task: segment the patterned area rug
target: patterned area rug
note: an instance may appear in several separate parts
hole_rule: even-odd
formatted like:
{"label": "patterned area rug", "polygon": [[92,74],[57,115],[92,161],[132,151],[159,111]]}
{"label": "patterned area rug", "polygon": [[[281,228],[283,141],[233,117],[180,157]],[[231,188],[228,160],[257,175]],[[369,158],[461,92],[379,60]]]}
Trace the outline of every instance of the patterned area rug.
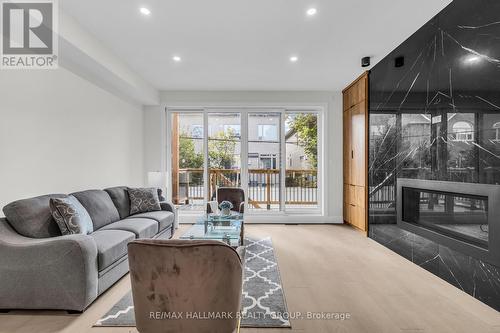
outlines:
{"label": "patterned area rug", "polygon": [[[287,315],[287,308],[284,296],[281,280],[272,242],[270,237],[261,239],[245,238],[245,245],[246,249],[245,260],[245,267],[242,297],[242,317],[241,326],[262,328],[269,327],[280,327],[287,328],[291,327]],[[130,291],[106,313],[102,318],[98,320],[94,326],[105,327],[119,326],[126,327],[135,327],[135,322],[132,295]]]}

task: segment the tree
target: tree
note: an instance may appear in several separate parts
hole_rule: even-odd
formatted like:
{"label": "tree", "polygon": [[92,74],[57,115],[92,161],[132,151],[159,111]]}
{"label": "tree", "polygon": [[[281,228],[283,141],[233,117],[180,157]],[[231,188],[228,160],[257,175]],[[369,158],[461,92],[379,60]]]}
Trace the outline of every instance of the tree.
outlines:
{"label": "tree", "polygon": [[183,169],[186,168],[203,168],[204,159],[202,153],[197,153],[195,150],[195,145],[194,140],[185,133],[182,133],[179,138],[179,168]]}
{"label": "tree", "polygon": [[298,138],[298,142],[304,149],[304,151],[310,163],[313,168],[317,168],[318,157],[317,146],[318,142],[317,135],[317,115],[313,114],[298,114],[291,120],[290,124],[290,128],[296,132]]}
{"label": "tree", "polygon": [[231,169],[234,163],[234,157],[236,145],[234,130],[230,129],[226,132],[222,131],[218,132],[213,136],[209,138],[208,146],[209,150],[209,167],[216,169]]}
{"label": "tree", "polygon": [[[222,131],[217,133],[208,140],[210,168],[223,169],[231,169],[234,163],[234,157],[236,145],[234,130],[230,130],[226,133]],[[179,168],[182,169],[189,168],[196,169],[203,168],[204,162],[203,154],[196,152],[194,140],[186,133],[182,133],[179,138]]]}

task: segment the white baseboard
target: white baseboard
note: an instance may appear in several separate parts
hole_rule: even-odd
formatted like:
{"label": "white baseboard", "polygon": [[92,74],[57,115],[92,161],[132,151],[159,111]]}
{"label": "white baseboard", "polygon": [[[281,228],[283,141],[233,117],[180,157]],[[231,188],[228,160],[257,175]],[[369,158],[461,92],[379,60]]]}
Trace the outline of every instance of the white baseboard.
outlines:
{"label": "white baseboard", "polygon": [[[310,215],[247,215],[245,218],[245,223],[277,224],[342,224],[343,220],[342,216],[332,216]],[[180,224],[190,224],[195,223],[199,215],[184,215],[179,217]]]}

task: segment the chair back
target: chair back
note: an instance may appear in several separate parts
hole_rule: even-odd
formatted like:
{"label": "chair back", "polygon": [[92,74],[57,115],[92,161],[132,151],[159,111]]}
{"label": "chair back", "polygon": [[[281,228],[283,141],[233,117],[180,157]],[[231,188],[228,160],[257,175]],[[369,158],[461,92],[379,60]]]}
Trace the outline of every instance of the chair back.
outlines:
{"label": "chair back", "polygon": [[233,205],[233,210],[240,213],[244,213],[244,209],[245,195],[243,188],[229,187],[221,187],[217,189],[217,201],[219,204],[223,201],[230,201]]}
{"label": "chair back", "polygon": [[[205,240],[148,240],[136,240],[128,244],[129,266],[137,330],[142,333],[185,332],[228,333],[232,332],[238,327],[238,314],[241,304],[242,282],[243,271],[241,259],[233,248],[219,241]],[[211,319],[203,318],[210,314],[215,314]]]}

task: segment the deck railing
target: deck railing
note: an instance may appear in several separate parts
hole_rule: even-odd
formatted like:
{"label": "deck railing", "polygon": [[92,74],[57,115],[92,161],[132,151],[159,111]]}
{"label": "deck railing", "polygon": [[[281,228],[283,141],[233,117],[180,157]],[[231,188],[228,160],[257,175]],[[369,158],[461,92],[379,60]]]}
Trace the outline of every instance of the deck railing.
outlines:
{"label": "deck railing", "polygon": [[[248,196],[250,208],[261,209],[271,209],[271,205],[278,205],[280,201],[280,169],[249,169],[248,180]],[[290,205],[318,205],[318,179],[316,170],[287,169],[285,173],[285,204]],[[203,179],[204,169],[179,169],[179,188],[176,195],[176,189],[174,189],[174,200],[184,202],[191,202],[194,200],[204,200],[206,187]],[[241,169],[210,169],[208,186],[210,197],[214,194],[217,188],[223,186],[236,187],[241,186]]]}

